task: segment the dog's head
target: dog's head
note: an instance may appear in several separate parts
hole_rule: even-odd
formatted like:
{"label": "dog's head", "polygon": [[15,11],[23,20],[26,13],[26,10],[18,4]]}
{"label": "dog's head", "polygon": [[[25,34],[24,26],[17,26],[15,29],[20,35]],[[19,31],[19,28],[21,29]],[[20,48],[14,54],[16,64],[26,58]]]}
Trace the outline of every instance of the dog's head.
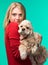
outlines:
{"label": "dog's head", "polygon": [[20,23],[18,33],[19,31],[20,35],[25,36],[31,34],[32,34],[33,30],[32,31],[32,26],[30,22],[31,21],[25,20],[24,20]]}

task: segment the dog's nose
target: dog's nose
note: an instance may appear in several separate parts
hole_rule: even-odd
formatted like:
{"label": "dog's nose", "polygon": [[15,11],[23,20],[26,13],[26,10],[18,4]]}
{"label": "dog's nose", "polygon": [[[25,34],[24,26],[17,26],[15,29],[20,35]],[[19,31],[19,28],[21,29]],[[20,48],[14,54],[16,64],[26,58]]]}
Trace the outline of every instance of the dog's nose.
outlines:
{"label": "dog's nose", "polygon": [[24,29],[23,27],[22,31],[26,30]]}

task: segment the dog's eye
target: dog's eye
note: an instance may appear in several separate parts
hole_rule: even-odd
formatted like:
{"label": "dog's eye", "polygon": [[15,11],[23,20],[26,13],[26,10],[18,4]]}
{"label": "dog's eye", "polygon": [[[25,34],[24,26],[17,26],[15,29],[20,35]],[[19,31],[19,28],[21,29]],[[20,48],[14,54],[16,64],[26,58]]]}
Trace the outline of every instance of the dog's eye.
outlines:
{"label": "dog's eye", "polygon": [[21,26],[19,27],[24,27],[22,26]]}
{"label": "dog's eye", "polygon": [[25,27],[28,29],[29,29],[29,27]]}

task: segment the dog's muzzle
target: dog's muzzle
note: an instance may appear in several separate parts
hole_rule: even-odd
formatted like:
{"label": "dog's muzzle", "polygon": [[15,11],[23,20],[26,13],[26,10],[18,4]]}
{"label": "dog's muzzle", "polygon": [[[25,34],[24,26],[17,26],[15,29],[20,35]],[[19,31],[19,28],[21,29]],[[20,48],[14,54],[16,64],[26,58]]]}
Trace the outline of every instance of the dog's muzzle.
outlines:
{"label": "dog's muzzle", "polygon": [[22,31],[25,31],[25,28],[22,28]]}

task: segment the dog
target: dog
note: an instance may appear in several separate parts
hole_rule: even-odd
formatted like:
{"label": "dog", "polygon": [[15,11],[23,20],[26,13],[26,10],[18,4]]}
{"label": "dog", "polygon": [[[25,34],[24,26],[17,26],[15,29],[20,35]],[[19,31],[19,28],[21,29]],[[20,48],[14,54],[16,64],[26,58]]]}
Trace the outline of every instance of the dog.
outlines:
{"label": "dog", "polygon": [[31,54],[34,54],[36,51],[38,47],[39,46],[42,39],[42,37],[39,33],[35,32],[33,32],[33,28],[29,20],[24,20],[20,23],[19,28],[19,30],[18,31],[20,35],[20,43],[21,43],[19,47],[20,55],[20,56],[22,60],[26,59],[27,55],[28,55],[27,50],[29,47],[31,50]]}
{"label": "dog", "polygon": [[[24,60],[26,59],[29,54],[29,57],[31,61],[32,65],[42,65],[46,60],[46,59],[48,56],[46,49],[44,46],[41,46],[42,36],[38,33],[33,31],[33,28],[29,20],[23,20],[19,25],[19,30],[18,31],[20,35],[20,41],[19,50],[21,59]],[[30,53],[27,52],[28,48],[31,50]]]}

